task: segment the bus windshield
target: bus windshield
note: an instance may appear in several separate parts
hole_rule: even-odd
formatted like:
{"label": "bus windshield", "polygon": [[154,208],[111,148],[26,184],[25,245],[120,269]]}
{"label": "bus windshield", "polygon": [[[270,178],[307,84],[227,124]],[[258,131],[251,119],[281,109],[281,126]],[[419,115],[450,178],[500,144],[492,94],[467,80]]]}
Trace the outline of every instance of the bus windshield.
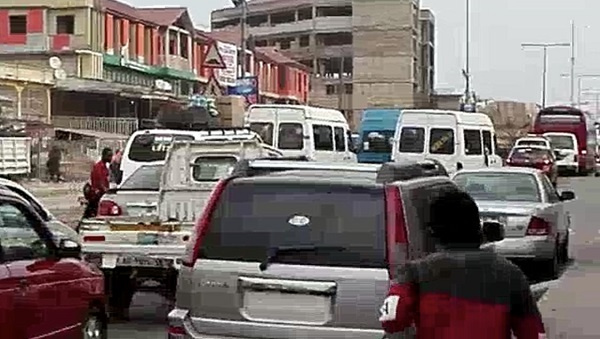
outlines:
{"label": "bus windshield", "polygon": [[361,151],[371,153],[392,153],[392,146],[391,139],[394,135],[394,131],[365,131],[362,137],[363,143]]}

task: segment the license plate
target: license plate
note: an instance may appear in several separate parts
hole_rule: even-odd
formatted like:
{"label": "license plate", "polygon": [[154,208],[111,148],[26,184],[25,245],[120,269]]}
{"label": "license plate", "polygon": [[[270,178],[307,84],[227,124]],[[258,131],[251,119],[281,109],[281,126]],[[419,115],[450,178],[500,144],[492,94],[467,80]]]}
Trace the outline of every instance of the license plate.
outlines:
{"label": "license plate", "polygon": [[153,233],[139,233],[137,237],[137,244],[142,245],[157,245],[159,244],[158,235],[159,234]]}
{"label": "license plate", "polygon": [[139,267],[152,267],[167,268],[173,266],[173,262],[174,263],[172,259],[167,259],[147,257],[127,256],[118,257],[116,262],[116,266]]}

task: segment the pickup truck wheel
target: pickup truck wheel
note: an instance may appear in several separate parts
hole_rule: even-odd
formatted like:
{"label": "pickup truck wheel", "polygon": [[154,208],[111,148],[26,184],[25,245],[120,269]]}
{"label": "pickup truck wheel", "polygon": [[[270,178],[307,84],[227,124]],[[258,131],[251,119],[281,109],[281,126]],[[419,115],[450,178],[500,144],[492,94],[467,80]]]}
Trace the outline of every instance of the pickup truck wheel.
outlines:
{"label": "pickup truck wheel", "polygon": [[108,339],[107,326],[107,322],[106,318],[101,311],[95,308],[91,308],[87,316],[82,325],[83,337],[85,339]]}
{"label": "pickup truck wheel", "polygon": [[136,290],[136,280],[132,276],[132,270],[127,268],[117,268],[110,272],[110,277],[106,278],[109,282],[110,287],[108,291],[109,295],[109,306],[111,317],[122,320],[128,320],[129,317],[128,312],[134,295]]}

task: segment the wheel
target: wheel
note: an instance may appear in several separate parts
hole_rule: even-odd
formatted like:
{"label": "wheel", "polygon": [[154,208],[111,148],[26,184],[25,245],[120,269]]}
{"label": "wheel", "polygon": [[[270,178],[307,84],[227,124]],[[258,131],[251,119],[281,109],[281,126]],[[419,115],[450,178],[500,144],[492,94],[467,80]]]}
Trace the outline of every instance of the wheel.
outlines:
{"label": "wheel", "polygon": [[107,325],[107,321],[106,317],[102,311],[94,307],[90,309],[90,310],[86,318],[82,324],[83,339],[108,339]]}
{"label": "wheel", "polygon": [[137,288],[135,279],[131,277],[132,275],[132,270],[128,268],[114,268],[108,277],[105,274],[105,284],[109,288],[105,290],[108,295],[110,317],[119,320],[129,320],[129,309],[134,295]]}
{"label": "wheel", "polygon": [[569,234],[567,229],[567,234],[566,238],[561,246],[560,254],[560,260],[562,264],[566,264],[569,262],[569,258]]}
{"label": "wheel", "polygon": [[553,258],[548,260],[545,260],[541,266],[543,276],[549,278],[547,279],[553,280],[557,279],[559,275],[560,265],[560,247],[558,242],[555,247]]}

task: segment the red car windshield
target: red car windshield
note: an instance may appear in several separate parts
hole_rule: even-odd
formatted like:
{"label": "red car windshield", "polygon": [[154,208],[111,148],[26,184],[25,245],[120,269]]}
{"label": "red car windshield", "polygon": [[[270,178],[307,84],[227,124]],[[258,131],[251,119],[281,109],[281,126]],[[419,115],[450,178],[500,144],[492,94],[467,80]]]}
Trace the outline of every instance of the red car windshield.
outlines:
{"label": "red car windshield", "polygon": [[535,162],[540,161],[546,160],[550,160],[550,154],[548,150],[536,148],[515,148],[511,154],[510,159],[513,161],[522,161],[527,160]]}

